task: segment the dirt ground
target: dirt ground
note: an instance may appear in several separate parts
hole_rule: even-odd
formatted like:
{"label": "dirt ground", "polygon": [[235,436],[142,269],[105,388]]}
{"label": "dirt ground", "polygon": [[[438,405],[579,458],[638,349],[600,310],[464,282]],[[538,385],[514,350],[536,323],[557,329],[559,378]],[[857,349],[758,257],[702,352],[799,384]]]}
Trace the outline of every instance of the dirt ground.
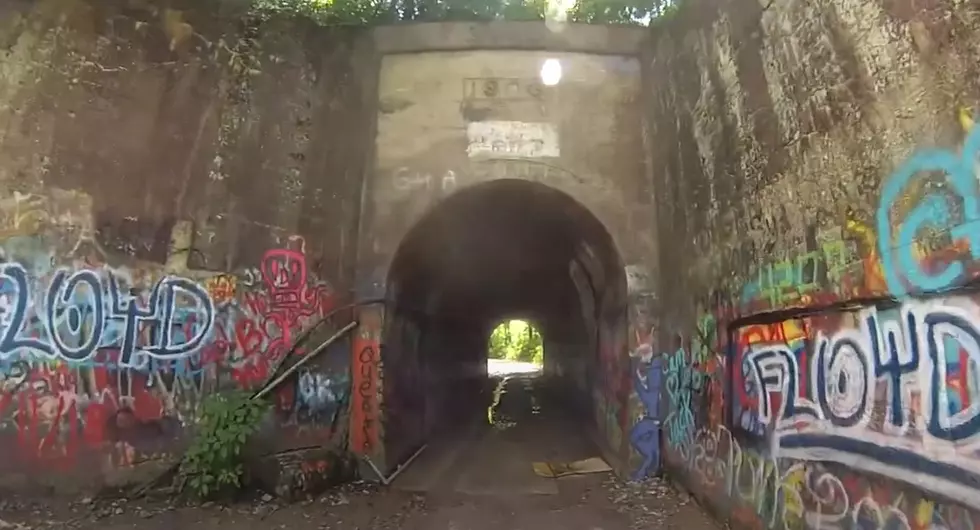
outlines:
{"label": "dirt ground", "polygon": [[49,500],[10,499],[0,502],[0,529],[17,530],[118,530],[129,529],[152,530],[260,530],[276,529],[305,530],[337,529],[352,530],[384,529],[425,530],[594,530],[656,529],[717,530],[721,527],[685,495],[656,478],[642,483],[626,483],[608,476],[594,475],[561,478],[558,495],[480,496],[444,494],[412,493],[365,483],[353,483],[306,501],[285,505],[268,495],[228,506],[212,504],[195,505],[163,499],[146,499],[136,502],[84,499],[72,502]]}
{"label": "dirt ground", "polygon": [[390,487],[357,481],[303,502],[283,504],[271,496],[258,493],[251,499],[231,505],[191,505],[175,499],[107,500],[0,499],[0,530],[126,530],[267,530],[274,529],[307,530],[335,529],[352,530],[384,529],[399,530],[716,530],[720,527],[689,498],[657,478],[639,483],[621,481],[609,472],[550,479],[534,474],[533,462],[570,462],[596,455],[596,449],[582,432],[580,418],[549,398],[542,381],[530,374],[498,378],[493,397],[487,397],[493,417],[432,444]]}

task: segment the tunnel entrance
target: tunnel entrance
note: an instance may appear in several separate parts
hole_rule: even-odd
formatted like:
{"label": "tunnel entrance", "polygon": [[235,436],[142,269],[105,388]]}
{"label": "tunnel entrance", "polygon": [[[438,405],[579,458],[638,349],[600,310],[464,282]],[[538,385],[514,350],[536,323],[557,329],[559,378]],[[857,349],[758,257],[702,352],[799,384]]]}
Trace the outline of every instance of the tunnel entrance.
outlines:
{"label": "tunnel entrance", "polygon": [[[512,386],[511,402],[528,391],[536,401],[547,395],[552,415],[584,437],[599,430],[593,395],[607,393],[610,369],[617,380],[625,378],[629,363],[605,363],[599,353],[611,344],[623,344],[619,354],[626,358],[625,343],[626,285],[623,265],[610,235],[592,213],[571,197],[544,184],[505,178],[467,188],[445,199],[410,230],[396,252],[387,279],[389,304],[382,338],[383,396],[385,407],[385,454],[389,469],[406,460],[426,443],[451,438],[479,423],[486,427],[487,409],[504,382]],[[504,319],[520,319],[535,323],[541,339],[543,373],[533,385],[522,378],[509,383],[488,376],[487,366],[493,329]]]}

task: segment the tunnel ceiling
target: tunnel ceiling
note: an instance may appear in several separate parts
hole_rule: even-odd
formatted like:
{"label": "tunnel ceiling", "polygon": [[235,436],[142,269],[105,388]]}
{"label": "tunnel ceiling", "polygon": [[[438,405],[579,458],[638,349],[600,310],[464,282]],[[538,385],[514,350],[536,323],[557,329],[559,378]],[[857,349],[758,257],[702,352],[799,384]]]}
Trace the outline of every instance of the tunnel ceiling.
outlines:
{"label": "tunnel ceiling", "polygon": [[[480,185],[460,192],[441,203],[412,229],[401,245],[388,278],[398,294],[397,303],[443,318],[491,319],[520,314],[533,317],[555,316],[580,312],[578,296],[569,274],[569,265],[586,244],[594,253],[605,271],[619,267],[612,241],[602,225],[589,211],[567,195],[544,185],[527,181],[506,179]],[[603,286],[594,284],[595,291],[599,292]]]}

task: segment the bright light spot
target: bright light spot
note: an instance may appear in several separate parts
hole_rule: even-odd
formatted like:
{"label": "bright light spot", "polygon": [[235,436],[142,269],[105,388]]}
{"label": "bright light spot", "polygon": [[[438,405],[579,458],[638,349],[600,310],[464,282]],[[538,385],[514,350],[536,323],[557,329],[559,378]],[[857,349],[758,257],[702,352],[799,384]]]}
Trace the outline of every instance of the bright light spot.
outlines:
{"label": "bright light spot", "polygon": [[545,60],[541,68],[540,74],[543,85],[552,86],[556,85],[560,82],[562,75],[562,68],[558,59],[550,58]]}

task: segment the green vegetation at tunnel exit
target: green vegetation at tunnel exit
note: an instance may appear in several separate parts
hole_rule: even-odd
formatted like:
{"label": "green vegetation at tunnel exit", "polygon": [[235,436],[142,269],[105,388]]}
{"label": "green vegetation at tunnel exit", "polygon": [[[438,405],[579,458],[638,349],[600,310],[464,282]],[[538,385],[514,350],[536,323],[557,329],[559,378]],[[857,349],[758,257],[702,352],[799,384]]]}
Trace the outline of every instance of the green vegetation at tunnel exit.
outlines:
{"label": "green vegetation at tunnel exit", "polygon": [[565,20],[572,22],[599,24],[629,24],[646,25],[673,12],[680,0],[253,0],[253,12],[260,16],[279,14],[292,14],[304,16],[326,25],[345,24],[353,25],[394,23],[403,21],[426,22],[442,21],[523,20]]}
{"label": "green vegetation at tunnel exit", "polygon": [[544,353],[542,337],[539,331],[529,322],[522,320],[506,320],[498,325],[492,332],[490,336],[488,354],[490,358],[533,363],[542,366]]}

